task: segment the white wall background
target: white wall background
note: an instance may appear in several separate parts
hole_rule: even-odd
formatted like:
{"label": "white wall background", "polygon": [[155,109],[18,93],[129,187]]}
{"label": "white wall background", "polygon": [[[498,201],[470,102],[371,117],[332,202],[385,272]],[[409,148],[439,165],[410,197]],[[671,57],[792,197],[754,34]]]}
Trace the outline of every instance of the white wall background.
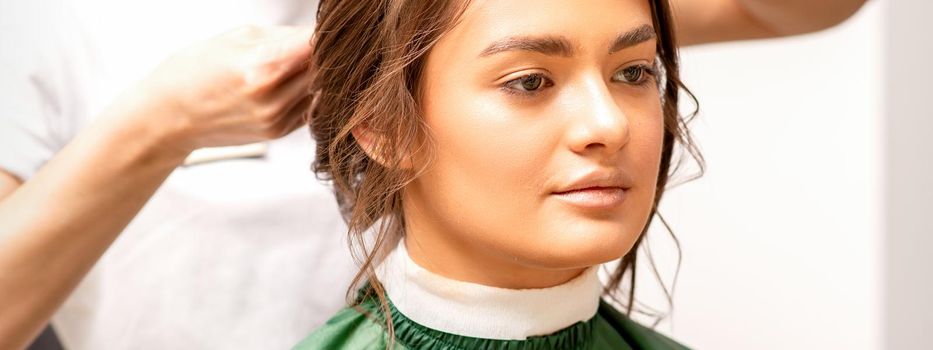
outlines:
{"label": "white wall background", "polygon": [[933,41],[930,37],[933,27],[930,17],[933,12],[933,2],[926,0],[891,0],[886,12],[884,51],[886,56],[885,103],[885,154],[883,167],[885,171],[885,214],[884,301],[885,349],[933,349],[933,297],[933,255],[929,252],[933,244],[933,223],[930,219],[933,196],[933,133],[933,111],[930,107],[931,90],[930,85],[933,80]]}
{"label": "white wall background", "polygon": [[[815,34],[785,39],[704,46],[682,50],[683,79],[700,100],[700,112],[693,129],[709,169],[704,177],[671,190],[662,203],[662,210],[683,245],[683,264],[676,291],[674,316],[658,329],[697,349],[878,349],[882,347],[883,185],[882,181],[883,107],[883,33],[885,0],[873,0],[842,26]],[[673,273],[671,241],[657,224],[650,235],[654,255],[668,281]],[[661,307],[650,269],[640,271],[639,295]]]}

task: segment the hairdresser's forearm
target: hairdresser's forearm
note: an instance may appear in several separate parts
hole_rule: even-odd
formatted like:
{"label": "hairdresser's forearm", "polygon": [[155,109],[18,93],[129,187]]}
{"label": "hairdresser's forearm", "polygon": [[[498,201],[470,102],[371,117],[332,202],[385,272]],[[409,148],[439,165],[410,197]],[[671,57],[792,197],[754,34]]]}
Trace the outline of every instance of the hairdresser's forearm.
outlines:
{"label": "hairdresser's forearm", "polygon": [[[23,349],[41,330],[55,311],[165,179],[184,160],[185,152],[171,147],[172,139],[164,126],[148,122],[167,118],[110,115],[79,135],[33,177],[0,202],[0,319],[0,349]],[[147,113],[131,108],[114,108],[108,114]]]}
{"label": "hairdresser's forearm", "polygon": [[864,4],[867,0],[826,0],[820,1],[798,0],[672,0],[680,43],[686,45],[738,40],[769,38],[808,33],[828,28],[840,23],[852,15]]}

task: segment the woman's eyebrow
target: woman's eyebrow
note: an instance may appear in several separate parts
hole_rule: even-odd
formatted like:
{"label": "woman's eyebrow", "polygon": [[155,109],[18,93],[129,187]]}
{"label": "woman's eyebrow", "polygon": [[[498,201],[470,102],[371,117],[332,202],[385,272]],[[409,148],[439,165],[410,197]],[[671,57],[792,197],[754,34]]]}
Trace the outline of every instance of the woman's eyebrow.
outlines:
{"label": "woman's eyebrow", "polygon": [[609,54],[611,54],[621,50],[656,38],[656,34],[654,28],[650,25],[644,24],[638,27],[621,34],[614,40],[609,49]]}
{"label": "woman's eyebrow", "polygon": [[573,55],[573,47],[569,40],[561,36],[555,36],[548,35],[544,36],[527,36],[509,37],[495,41],[480,53],[479,57],[483,57],[514,50],[535,52],[547,55],[569,57]]}
{"label": "woman's eyebrow", "polygon": [[[574,55],[574,46],[572,42],[563,36],[546,35],[542,36],[515,36],[497,40],[480,52],[479,57],[484,57],[508,51],[530,51],[552,56],[570,57]],[[655,38],[656,35],[652,25],[644,24],[635,28],[620,34],[616,38],[609,47],[608,52],[611,54],[621,50]]]}

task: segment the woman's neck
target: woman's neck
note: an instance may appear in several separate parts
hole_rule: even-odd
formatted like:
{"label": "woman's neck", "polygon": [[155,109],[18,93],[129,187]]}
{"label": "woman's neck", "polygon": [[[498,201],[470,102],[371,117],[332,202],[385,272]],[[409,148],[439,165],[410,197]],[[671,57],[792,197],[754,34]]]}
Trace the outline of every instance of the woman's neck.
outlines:
{"label": "woman's neck", "polygon": [[453,278],[438,274],[415,261],[406,247],[417,247],[415,243],[403,239],[377,268],[378,277],[384,286],[389,298],[401,313],[415,322],[440,331],[467,336],[492,339],[524,339],[531,336],[549,334],[590,318],[596,313],[602,288],[596,274],[596,266],[586,269],[562,283],[544,288],[504,288]]}

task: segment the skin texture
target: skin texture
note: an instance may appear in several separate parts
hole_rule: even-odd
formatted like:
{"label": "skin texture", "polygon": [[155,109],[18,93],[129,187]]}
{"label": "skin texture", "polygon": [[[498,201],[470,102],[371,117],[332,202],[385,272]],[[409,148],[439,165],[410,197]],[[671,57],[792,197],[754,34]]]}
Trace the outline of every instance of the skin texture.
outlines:
{"label": "skin texture", "polygon": [[0,171],[0,198],[4,198],[18,187],[22,183],[18,178],[3,171]]}
{"label": "skin texture", "polygon": [[[508,288],[540,288],[560,284],[578,275],[584,268],[621,257],[634,243],[645,224],[654,198],[664,128],[658,88],[653,76],[644,70],[639,84],[623,80],[622,71],[630,67],[652,67],[655,55],[654,38],[609,55],[610,44],[622,33],[652,24],[647,1],[592,0],[585,5],[560,0],[499,2],[479,0],[469,5],[459,24],[442,37],[429,54],[421,84],[424,119],[430,128],[436,155],[423,174],[404,189],[407,246],[413,259],[433,272],[455,279]],[[551,195],[590,171],[623,173],[632,180],[621,205],[607,209],[583,209]],[[502,38],[549,36],[566,38],[575,52],[571,57],[516,50],[478,57],[485,47]],[[521,91],[520,84],[508,82],[534,72],[547,78],[531,96],[506,93],[504,86]]]}

